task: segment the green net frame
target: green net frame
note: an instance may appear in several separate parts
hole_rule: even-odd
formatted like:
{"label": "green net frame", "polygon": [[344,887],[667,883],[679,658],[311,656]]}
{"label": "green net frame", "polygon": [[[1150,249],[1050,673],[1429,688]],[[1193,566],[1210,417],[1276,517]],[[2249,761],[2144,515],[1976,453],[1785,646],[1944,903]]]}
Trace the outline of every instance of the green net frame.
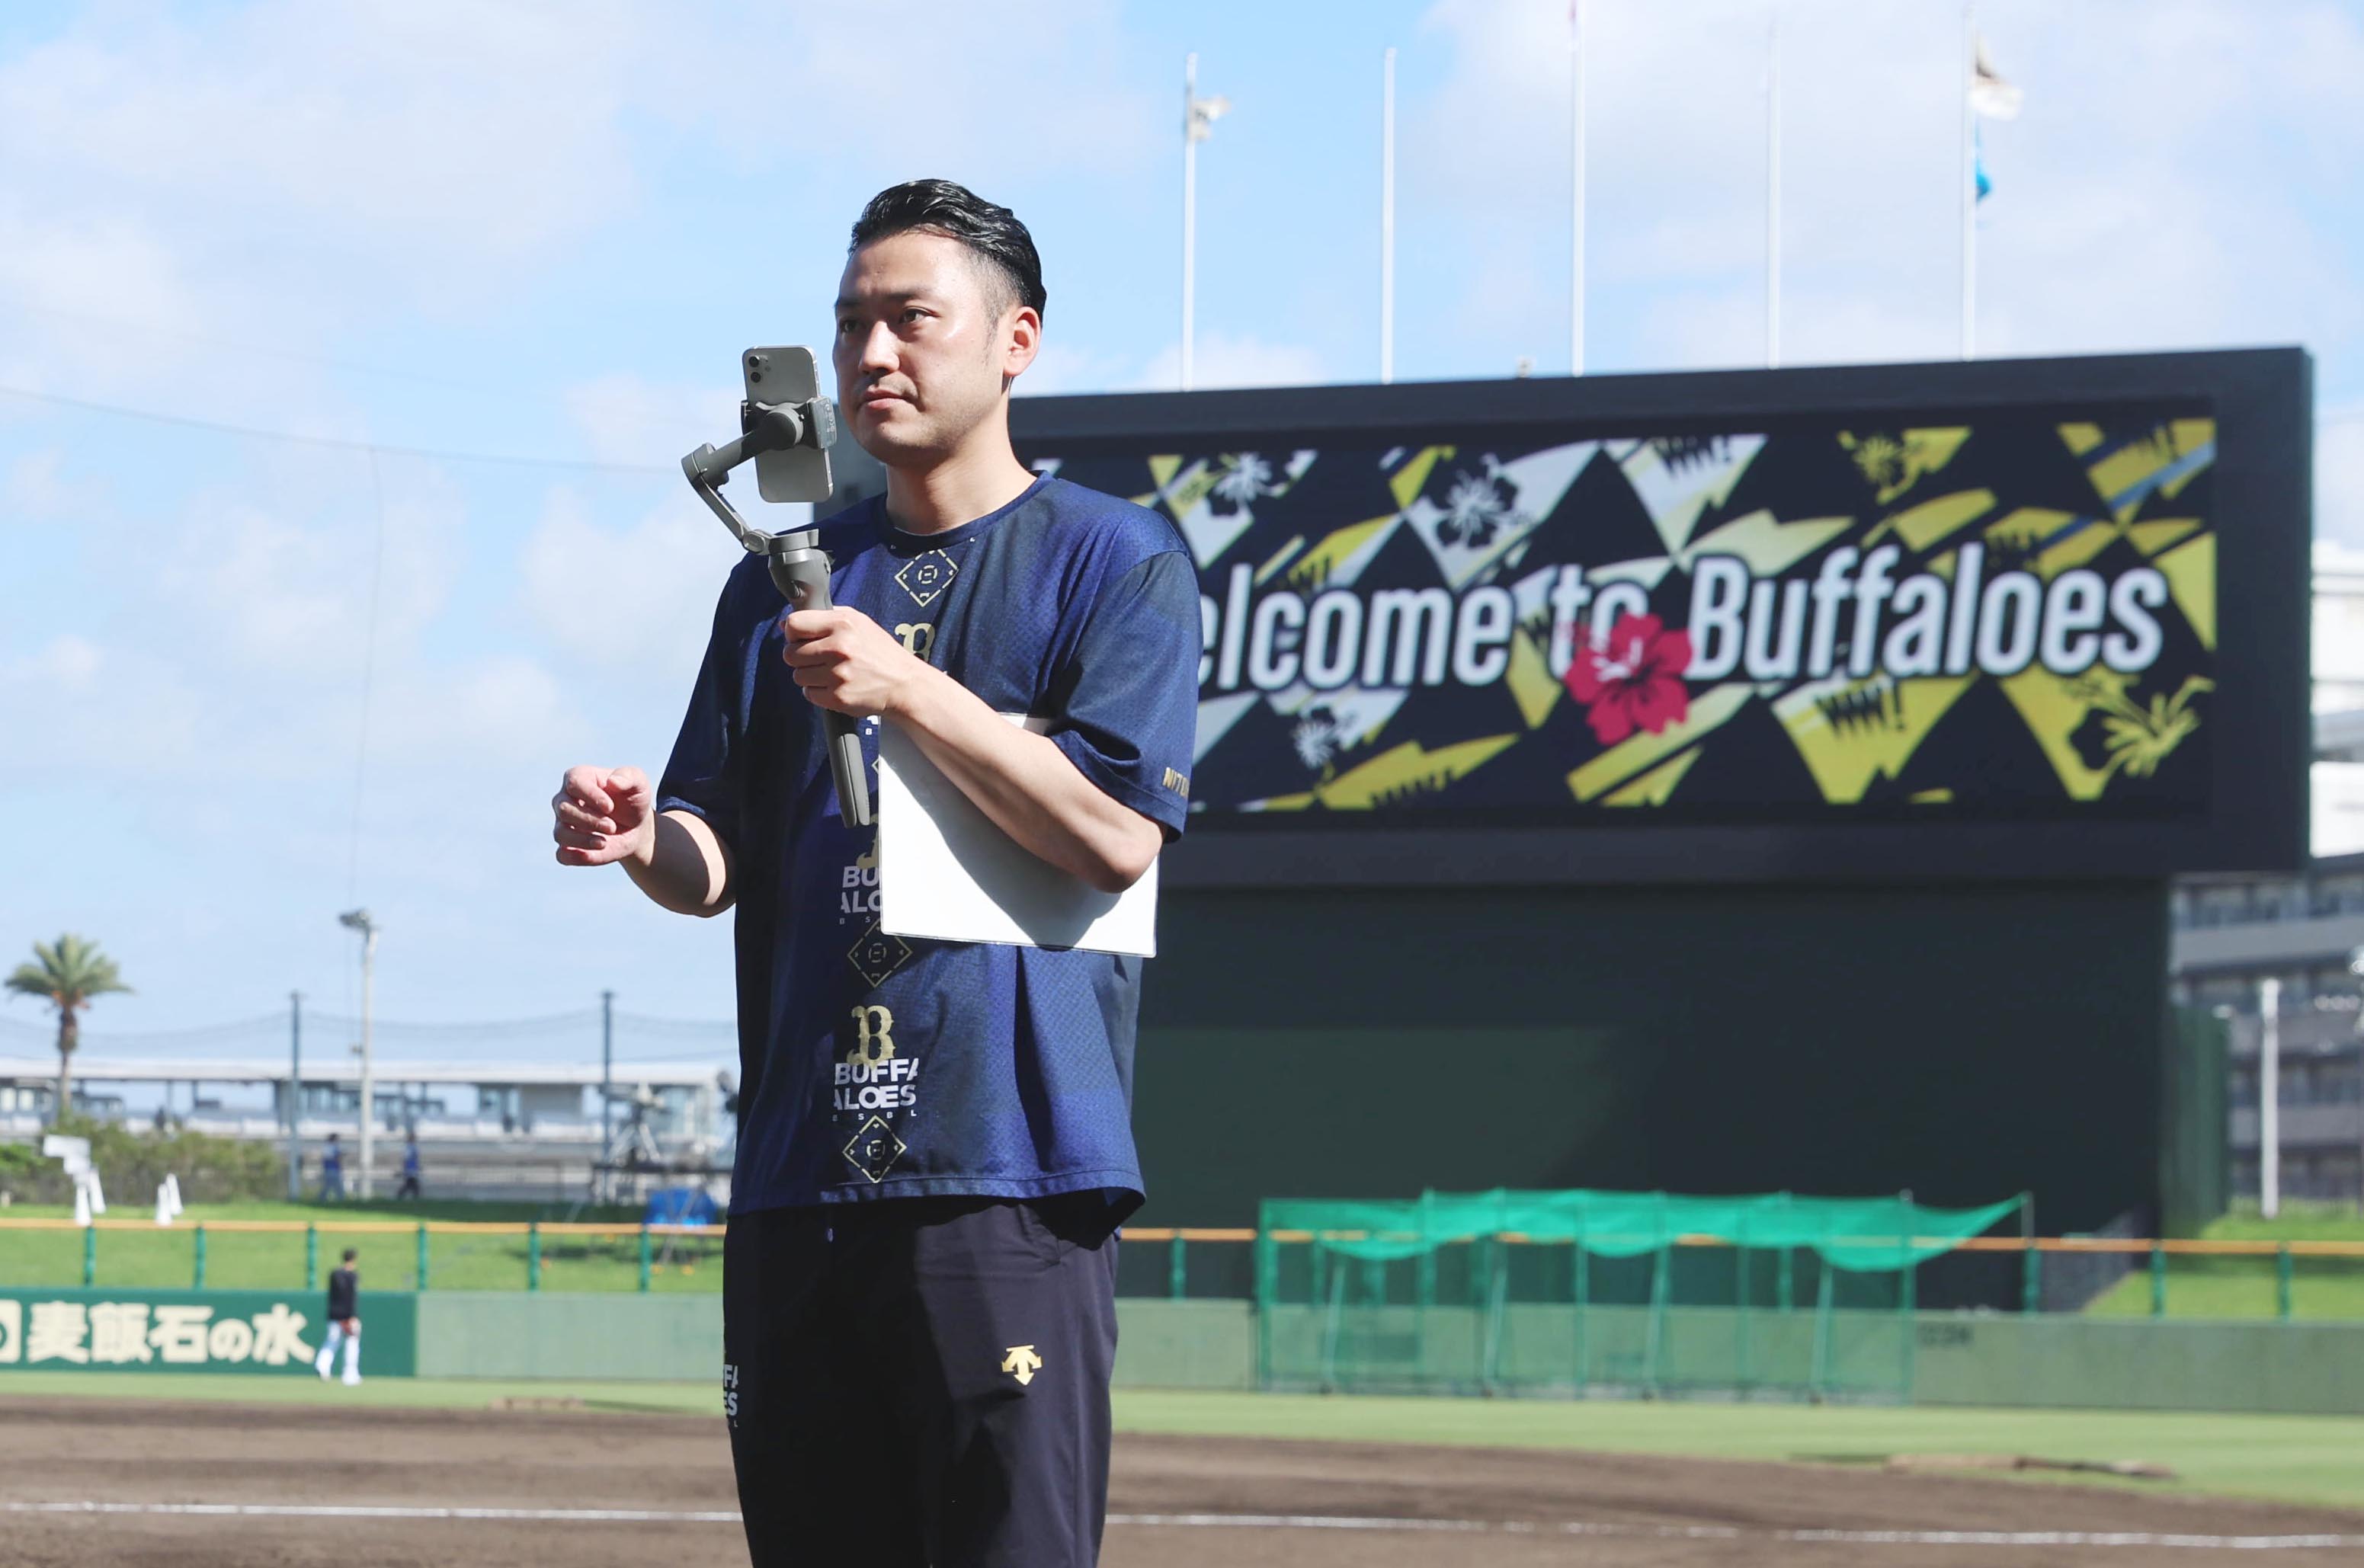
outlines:
{"label": "green net frame", "polygon": [[1255,1259],[1259,1376],[1268,1389],[1903,1402],[1912,1396],[1916,1268],[2022,1211],[2023,1199],[1957,1210],[1916,1204],[1908,1196],[1835,1200],[1776,1194],[1725,1197],[1587,1190],[1544,1192],[1499,1191],[1391,1202],[1265,1201]]}

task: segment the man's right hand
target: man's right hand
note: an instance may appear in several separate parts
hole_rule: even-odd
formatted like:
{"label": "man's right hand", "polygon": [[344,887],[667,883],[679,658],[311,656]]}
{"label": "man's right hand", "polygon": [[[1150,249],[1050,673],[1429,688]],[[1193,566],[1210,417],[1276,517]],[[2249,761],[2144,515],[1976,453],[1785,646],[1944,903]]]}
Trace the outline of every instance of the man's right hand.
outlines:
{"label": "man's right hand", "polygon": [[567,866],[598,866],[630,860],[646,865],[653,857],[656,817],[653,790],[646,775],[635,766],[608,769],[585,765],[570,769],[552,801],[557,862]]}

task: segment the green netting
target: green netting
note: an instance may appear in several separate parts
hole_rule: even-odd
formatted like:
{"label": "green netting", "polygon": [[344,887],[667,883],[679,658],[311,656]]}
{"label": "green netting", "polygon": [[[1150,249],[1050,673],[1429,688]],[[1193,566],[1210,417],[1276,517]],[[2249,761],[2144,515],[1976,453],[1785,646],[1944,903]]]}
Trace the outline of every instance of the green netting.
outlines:
{"label": "green netting", "polygon": [[1401,1259],[1483,1237],[1518,1235],[1531,1241],[1567,1241],[1597,1255],[1629,1257],[1659,1251],[1683,1237],[1700,1237],[1749,1249],[1811,1249],[1834,1266],[1860,1272],[1896,1271],[1947,1251],[2018,1209],[2017,1199],[1965,1210],[1920,1206],[1901,1196],[1858,1199],[1818,1198],[1779,1194],[1724,1197],[1583,1190],[1525,1192],[1499,1189],[1475,1195],[1424,1194],[1420,1199],[1396,1202],[1268,1200],[1262,1205],[1263,1230],[1308,1231],[1331,1251],[1363,1259]]}
{"label": "green netting", "polygon": [[1653,1193],[1498,1191],[1390,1202],[1266,1201],[1255,1259],[1260,1374],[1266,1386],[1379,1391],[1900,1399],[1911,1397],[1917,1267],[2015,1212],[2017,1201],[1968,1209],[1932,1208],[1906,1198],[1701,1197]]}

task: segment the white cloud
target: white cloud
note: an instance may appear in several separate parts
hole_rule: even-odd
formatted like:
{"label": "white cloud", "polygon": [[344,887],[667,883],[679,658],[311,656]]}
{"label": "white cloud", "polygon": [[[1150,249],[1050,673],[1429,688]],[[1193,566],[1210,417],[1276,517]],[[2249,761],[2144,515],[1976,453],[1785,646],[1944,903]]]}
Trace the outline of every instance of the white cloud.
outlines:
{"label": "white cloud", "polygon": [[[2002,0],[1982,11],[1982,28],[2028,102],[2020,118],[1982,129],[1997,194],[1983,206],[1979,249],[1981,352],[2045,353],[2258,341],[2351,342],[2364,323],[2353,289],[2352,213],[2336,200],[2364,147],[2351,84],[2364,71],[2364,17],[2320,0],[2294,0],[2266,26],[2249,8],[2201,0],[2083,8]],[[1593,362],[1659,367],[1751,362],[1762,350],[1762,312],[1712,303],[1695,318],[1665,295],[1762,296],[1767,0],[1704,0],[1683,8],[1594,0],[1588,19],[1588,332]],[[1916,359],[1955,349],[1959,295],[1958,15],[1938,8],[1792,4],[1783,6],[1785,360]],[[1413,229],[1445,217],[1460,319],[1489,350],[1567,333],[1565,264],[1522,269],[1522,258],[1566,256],[1569,97],[1567,29],[1558,8],[1437,0],[1422,28],[1452,51],[1444,83],[1406,115],[1405,204]]]}
{"label": "white cloud", "polygon": [[5,482],[0,482],[0,508],[5,508],[6,521],[50,521],[67,516],[72,496],[61,475],[64,452],[54,447],[21,455],[9,464]]}
{"label": "white cloud", "polygon": [[[1143,78],[1125,45],[1118,10],[1092,0],[1009,0],[985,6],[965,0],[875,0],[860,6],[775,7],[761,28],[714,28],[704,42],[651,50],[647,64],[658,74],[651,97],[656,111],[703,128],[748,164],[780,167],[856,140],[864,162],[910,177],[939,174],[985,188],[1040,180],[1052,171],[1132,171],[1147,156],[1163,156],[1173,106],[1168,93]],[[924,88],[901,91],[888,84],[910,83],[914,50],[959,68],[928,72]]]}
{"label": "white cloud", "polygon": [[140,651],[104,645],[77,634],[58,635],[29,655],[0,662],[0,734],[39,740],[11,749],[11,762],[19,783],[69,782],[84,790],[112,777],[151,778],[197,758],[207,698],[175,662]]}
{"label": "white cloud", "polygon": [[52,682],[69,693],[88,689],[103,661],[99,648],[86,638],[68,633],[54,637],[33,654],[9,662],[5,668],[6,678],[12,682]]}
{"label": "white cloud", "polygon": [[701,443],[719,444],[736,434],[741,389],[719,383],[697,385],[659,385],[630,373],[617,372],[571,387],[563,395],[567,410],[585,434],[595,461],[670,467]]}
{"label": "white cloud", "polygon": [[1016,395],[1051,395],[1107,391],[1127,385],[1139,378],[1139,367],[1123,355],[1079,347],[1053,337],[1043,345],[1031,367],[1012,384]]}
{"label": "white cloud", "polygon": [[2317,428],[2315,455],[2315,537],[2352,550],[2364,551],[2364,409],[2347,410],[2342,417],[2338,411]]}
{"label": "white cloud", "polygon": [[688,494],[685,493],[625,528],[610,528],[594,520],[578,493],[556,490],[519,553],[520,595],[529,616],[574,662],[607,670],[643,667],[685,682],[701,657],[717,596],[741,552],[722,525]]}
{"label": "white cloud", "polygon": [[[335,488],[309,495],[300,484],[255,486],[197,496],[163,554],[164,570],[151,589],[161,612],[184,622],[215,662],[251,671],[272,671],[305,684],[348,680],[361,669],[374,616],[378,658],[400,657],[443,608],[460,574],[463,514],[458,500],[436,476],[385,464],[374,491],[364,472],[356,484],[349,459]],[[279,506],[244,497],[258,491],[279,491]]]}
{"label": "white cloud", "polygon": [[[1313,385],[1330,379],[1322,355],[1302,345],[1271,341],[1250,333],[1199,332],[1194,339],[1193,381],[1195,390],[1266,386]],[[1166,344],[1125,390],[1150,391],[1176,389],[1179,384],[1180,350],[1178,341]]]}
{"label": "white cloud", "polygon": [[298,0],[262,0],[195,28],[162,21],[152,13],[97,11],[64,37],[26,50],[0,69],[0,139],[45,150],[38,175],[19,164],[17,177],[56,198],[81,185],[145,214],[188,220],[181,237],[217,235],[210,261],[239,259],[268,274],[282,246],[258,247],[239,239],[252,224],[303,217],[302,251],[334,251],[385,282],[431,291],[458,287],[475,266],[528,256],[611,215],[632,199],[636,183],[618,118],[637,37],[617,6],[490,6],[436,0],[400,5],[321,6]]}
{"label": "white cloud", "polygon": [[506,653],[396,671],[374,694],[369,749],[370,768],[388,778],[396,799],[414,799],[418,780],[474,774],[501,766],[555,761],[587,739],[585,727],[557,676],[529,654]]}
{"label": "white cloud", "polygon": [[[1172,391],[1179,389],[1179,339],[1168,341],[1145,362],[1120,353],[1075,347],[1055,341],[1046,344],[1029,371],[1013,386],[1019,395],[1054,395],[1076,394]],[[1269,340],[1254,334],[1201,331],[1194,341],[1193,379],[1197,390],[1317,384],[1334,379],[1321,352],[1305,345]]]}

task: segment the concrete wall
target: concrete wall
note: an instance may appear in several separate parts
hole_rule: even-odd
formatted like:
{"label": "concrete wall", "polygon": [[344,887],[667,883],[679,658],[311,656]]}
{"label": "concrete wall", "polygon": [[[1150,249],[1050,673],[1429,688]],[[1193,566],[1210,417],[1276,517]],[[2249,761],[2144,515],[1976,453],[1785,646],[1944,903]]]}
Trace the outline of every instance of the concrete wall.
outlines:
{"label": "concrete wall", "polygon": [[[2364,1323],[2221,1322],[1928,1313],[1916,1318],[1909,1345],[1894,1313],[1842,1312],[1821,1361],[1823,1385],[1837,1396],[1935,1405],[2056,1408],[2181,1409],[2231,1413],[2364,1414]],[[1806,1309],[1789,1314],[1694,1307],[1670,1309],[1654,1339],[1646,1308],[1591,1307],[1580,1332],[1572,1306],[1517,1305],[1505,1310],[1490,1377],[1484,1364],[1483,1311],[1466,1307],[1432,1307],[1425,1318],[1407,1306],[1345,1312],[1333,1341],[1322,1307],[1282,1307],[1272,1314],[1270,1356],[1276,1387],[1472,1391],[1497,1380],[1504,1388],[1567,1391],[1580,1352],[1594,1389],[1636,1389],[1655,1380],[1671,1396],[1693,1389],[1719,1397],[1736,1385],[1799,1389],[1815,1375],[1814,1314]]]}
{"label": "concrete wall", "polygon": [[1915,1397],[1922,1404],[2364,1415],[2364,1323],[2209,1322],[2074,1318],[1928,1318],[1921,1319],[1916,1343]]}
{"label": "concrete wall", "polygon": [[[418,1374],[429,1377],[561,1378],[701,1382],[719,1378],[722,1359],[721,1299],[716,1295],[641,1295],[431,1291],[418,1296]],[[1127,1299],[1120,1304],[1120,1356],[1117,1379],[1120,1385],[1248,1389],[1254,1384],[1254,1314],[1241,1299],[1175,1302]]]}
{"label": "concrete wall", "polygon": [[418,1373],[428,1377],[590,1378],[617,1380],[719,1381],[722,1362],[721,1309],[719,1295],[626,1294],[429,1291],[418,1296]]}
{"label": "concrete wall", "polygon": [[1252,1305],[1245,1300],[1164,1301],[1150,1299],[1121,1299],[1119,1304],[1119,1351],[1114,1383],[1119,1386],[1247,1390],[1255,1387],[1255,1318]]}
{"label": "concrete wall", "polygon": [[[1918,1317],[1908,1358],[1913,1401],[1932,1405],[2364,1414],[2364,1323],[2211,1322],[1935,1314]],[[418,1370],[420,1376],[700,1381],[719,1376],[722,1334],[719,1296],[433,1292],[418,1296]],[[1246,1390],[1256,1385],[1257,1321],[1247,1301],[1121,1301],[1118,1386]],[[1669,1313],[1657,1354],[1661,1373],[1676,1384],[1727,1385],[1736,1373],[1767,1385],[1803,1381],[1812,1362],[1812,1313],[1754,1312],[1745,1328],[1731,1309],[1678,1308]],[[1528,1305],[1510,1307],[1499,1370],[1506,1382],[1567,1383],[1578,1341],[1572,1307]],[[1903,1382],[1906,1348],[1892,1314],[1847,1314],[1825,1373],[1835,1387],[1889,1396]],[[1583,1350],[1595,1383],[1639,1384],[1650,1365],[1645,1309],[1601,1307],[1589,1312]],[[1355,1315],[1336,1369],[1347,1385],[1392,1365],[1402,1374],[1416,1371],[1412,1309],[1383,1308],[1383,1318]],[[1482,1330],[1478,1308],[1433,1307],[1423,1335],[1432,1376],[1477,1378]],[[1283,1307],[1273,1324],[1277,1372],[1305,1372],[1320,1365],[1321,1310]]]}

